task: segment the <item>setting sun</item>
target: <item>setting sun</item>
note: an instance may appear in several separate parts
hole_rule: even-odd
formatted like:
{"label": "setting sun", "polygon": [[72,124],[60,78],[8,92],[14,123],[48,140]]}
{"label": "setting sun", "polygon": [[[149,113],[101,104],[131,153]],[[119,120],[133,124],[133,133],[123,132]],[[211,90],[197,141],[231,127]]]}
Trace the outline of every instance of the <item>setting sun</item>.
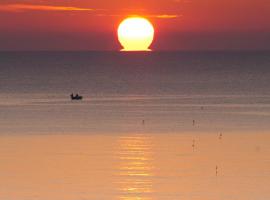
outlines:
{"label": "setting sun", "polygon": [[150,51],[149,47],[152,43],[154,38],[154,28],[152,24],[146,19],[141,17],[130,17],[132,18],[128,18],[121,22],[118,29],[118,39],[121,44],[123,47],[123,51]]}

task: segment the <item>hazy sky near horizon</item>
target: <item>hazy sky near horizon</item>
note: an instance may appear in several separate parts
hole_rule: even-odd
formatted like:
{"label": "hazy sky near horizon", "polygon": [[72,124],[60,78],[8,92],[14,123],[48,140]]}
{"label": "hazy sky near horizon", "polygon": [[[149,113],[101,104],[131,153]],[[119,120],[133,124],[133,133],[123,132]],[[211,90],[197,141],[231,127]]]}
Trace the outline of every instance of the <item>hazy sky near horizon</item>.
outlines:
{"label": "hazy sky near horizon", "polygon": [[134,0],[57,0],[1,0],[0,5],[0,50],[116,50],[121,48],[117,40],[116,31],[119,24],[124,18],[133,15],[140,15],[146,17],[153,23],[156,32],[155,39],[152,48],[158,50],[174,50],[178,49],[182,50],[223,49],[270,49],[270,0],[146,0],[142,1]]}

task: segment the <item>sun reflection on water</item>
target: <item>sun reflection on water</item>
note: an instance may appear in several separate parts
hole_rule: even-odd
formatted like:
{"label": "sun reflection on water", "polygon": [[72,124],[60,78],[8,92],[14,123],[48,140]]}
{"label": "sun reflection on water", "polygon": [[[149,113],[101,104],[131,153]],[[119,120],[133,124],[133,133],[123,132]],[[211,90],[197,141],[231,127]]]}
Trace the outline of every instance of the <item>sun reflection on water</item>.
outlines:
{"label": "sun reflection on water", "polygon": [[121,136],[118,141],[117,156],[119,163],[117,170],[117,178],[118,198],[122,200],[151,200],[152,198],[150,197],[153,192],[153,145],[149,136],[141,135],[132,135],[128,136]]}

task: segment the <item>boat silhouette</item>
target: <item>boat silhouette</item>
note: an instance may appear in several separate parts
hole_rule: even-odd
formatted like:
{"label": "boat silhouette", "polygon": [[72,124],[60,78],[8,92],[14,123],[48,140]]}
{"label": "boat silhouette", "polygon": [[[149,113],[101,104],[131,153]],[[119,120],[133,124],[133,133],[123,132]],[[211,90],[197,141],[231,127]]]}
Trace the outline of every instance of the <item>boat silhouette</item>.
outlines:
{"label": "boat silhouette", "polygon": [[84,97],[77,94],[74,96],[73,92],[70,96],[71,98],[71,100],[82,100],[83,98]]}

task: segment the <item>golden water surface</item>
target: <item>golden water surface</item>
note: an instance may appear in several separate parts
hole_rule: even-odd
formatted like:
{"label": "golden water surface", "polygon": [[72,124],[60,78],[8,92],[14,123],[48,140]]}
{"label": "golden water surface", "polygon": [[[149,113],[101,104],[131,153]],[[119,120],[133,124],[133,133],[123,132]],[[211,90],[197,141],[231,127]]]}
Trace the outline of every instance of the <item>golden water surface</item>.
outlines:
{"label": "golden water surface", "polygon": [[129,134],[109,134],[42,136],[27,135],[21,136],[0,136],[0,199],[7,200],[72,200],[76,199],[89,200],[164,200],[182,199],[197,200],[201,199],[216,200],[239,200],[270,199],[269,187],[270,183],[270,135],[266,133],[247,134],[239,133],[224,134],[220,136],[215,134],[200,133],[164,134],[131,133]]}

